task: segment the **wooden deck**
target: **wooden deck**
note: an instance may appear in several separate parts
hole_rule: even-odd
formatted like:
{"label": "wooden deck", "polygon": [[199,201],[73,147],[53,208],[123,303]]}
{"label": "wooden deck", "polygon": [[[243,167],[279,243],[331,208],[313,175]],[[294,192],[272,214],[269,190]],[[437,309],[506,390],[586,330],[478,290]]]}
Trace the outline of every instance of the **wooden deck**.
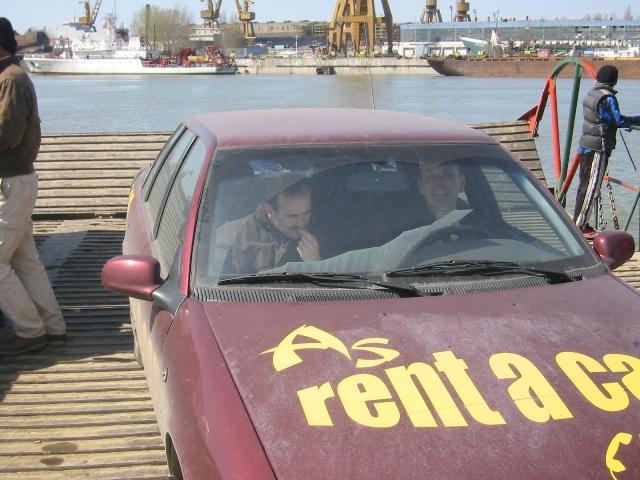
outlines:
{"label": "wooden deck", "polygon": [[152,134],[57,135],[44,135],[36,166],[39,178],[39,194],[34,214],[36,218],[79,218],[125,216],[129,188],[137,171],[153,161],[168,138],[168,133]]}
{"label": "wooden deck", "polygon": [[100,284],[100,269],[105,260],[120,253],[124,229],[124,220],[76,220],[36,221],[35,228],[37,241],[68,325],[68,338],[64,346],[49,346],[33,354],[2,358],[0,365],[0,480],[51,480],[84,478],[94,480],[137,480],[166,479],[168,474],[163,447],[143,372],[133,357],[128,299],[105,291]]}
{"label": "wooden deck", "polygon": [[[107,292],[100,285],[100,269],[105,260],[120,253],[129,185],[137,169],[154,159],[168,133],[144,135],[58,135],[45,137],[37,166],[40,178],[40,193],[34,217],[38,244],[68,324],[68,340],[64,346],[49,346],[40,352],[0,360],[0,480],[18,479],[37,480],[79,479],[106,480],[161,480],[168,476],[162,442],[155,419],[143,371],[134,360],[127,299]],[[544,176],[533,143],[519,122],[477,126],[500,138],[543,182]],[[640,290],[640,252],[616,273]]]}
{"label": "wooden deck", "polygon": [[636,251],[632,259],[628,262],[622,266],[617,269],[614,273],[620,278],[628,283],[640,291],[640,252]]}

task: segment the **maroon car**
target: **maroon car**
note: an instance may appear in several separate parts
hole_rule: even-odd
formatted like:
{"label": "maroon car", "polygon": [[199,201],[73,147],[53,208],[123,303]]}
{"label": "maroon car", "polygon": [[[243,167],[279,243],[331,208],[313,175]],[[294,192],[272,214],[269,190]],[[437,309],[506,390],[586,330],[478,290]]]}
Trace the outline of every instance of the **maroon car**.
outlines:
{"label": "maroon car", "polygon": [[610,273],[633,254],[634,241],[627,233],[609,232],[597,236],[592,250],[551,195],[508,151],[482,132],[417,115],[377,111],[316,109],[215,113],[191,118],[178,128],[153,164],[140,172],[132,186],[123,254],[103,266],[103,285],[130,297],[137,352],[146,372],[172,475],[186,479],[298,480],[363,479],[531,479],[640,478],[640,294]]}

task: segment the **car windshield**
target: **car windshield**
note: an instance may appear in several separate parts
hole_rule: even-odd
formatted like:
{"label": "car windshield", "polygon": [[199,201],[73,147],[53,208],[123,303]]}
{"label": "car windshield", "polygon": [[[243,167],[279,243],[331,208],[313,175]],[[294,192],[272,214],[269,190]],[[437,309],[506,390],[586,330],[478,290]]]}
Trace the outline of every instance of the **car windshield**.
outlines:
{"label": "car windshield", "polygon": [[[254,275],[276,278],[278,274],[305,273],[324,276],[355,275],[366,279],[385,278],[391,271],[405,276],[424,275],[424,266],[454,263],[458,272],[461,262],[498,262],[555,272],[566,272],[594,266],[599,262],[569,225],[565,213],[546,196],[541,185],[499,145],[450,143],[446,144],[378,145],[369,144],[220,149],[216,154],[200,209],[194,264],[195,286],[208,287]],[[447,281],[455,281],[456,275],[447,275]]]}

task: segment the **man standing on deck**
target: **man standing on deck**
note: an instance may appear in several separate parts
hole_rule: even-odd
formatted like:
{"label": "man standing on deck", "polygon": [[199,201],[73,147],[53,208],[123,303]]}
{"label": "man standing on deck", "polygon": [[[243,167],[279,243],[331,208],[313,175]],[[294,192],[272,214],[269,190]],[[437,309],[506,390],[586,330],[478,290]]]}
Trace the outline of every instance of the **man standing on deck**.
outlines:
{"label": "man standing on deck", "polygon": [[608,165],[608,160],[616,144],[616,135],[618,127],[626,128],[632,125],[640,125],[640,117],[626,117],[621,115],[616,96],[616,91],[612,88],[617,84],[618,72],[617,67],[610,65],[603,65],[597,72],[595,87],[587,94],[583,102],[583,114],[584,118],[582,135],[579,142],[578,154],[580,158],[580,165],[579,184],[577,192],[574,213],[574,221],[586,237],[591,238],[596,232],[588,223],[594,201],[600,193],[601,184]]}
{"label": "man standing on deck", "polygon": [[16,55],[17,44],[12,24],[5,18],[0,16],[0,309],[15,326],[15,335],[3,342],[0,338],[0,355],[12,355],[39,349],[45,346],[49,340],[61,340],[66,335],[65,323],[44,267],[38,255],[32,233],[31,217],[37,196],[37,176],[34,169],[34,163],[39,150],[41,138],[40,121],[35,90],[29,77],[19,65],[19,59]]}

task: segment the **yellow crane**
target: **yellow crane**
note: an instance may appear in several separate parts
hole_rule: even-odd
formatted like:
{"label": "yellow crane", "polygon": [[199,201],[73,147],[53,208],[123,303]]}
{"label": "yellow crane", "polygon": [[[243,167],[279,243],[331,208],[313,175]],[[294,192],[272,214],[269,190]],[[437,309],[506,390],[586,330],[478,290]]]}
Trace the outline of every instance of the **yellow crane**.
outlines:
{"label": "yellow crane", "polygon": [[250,11],[249,10],[249,6],[254,3],[253,0],[242,0],[242,4],[239,0],[235,0],[237,10],[238,14],[238,18],[242,25],[242,29],[244,37],[249,41],[255,41],[255,34],[254,27],[252,21],[255,20],[255,13]]}
{"label": "yellow crane", "polygon": [[213,0],[201,0],[202,2],[207,4],[207,8],[204,10],[202,10],[200,15],[204,22],[205,27],[213,28],[218,26],[218,21],[220,14],[220,9],[222,0],[216,0],[216,3],[214,4]]}
{"label": "yellow crane", "polygon": [[68,23],[69,25],[74,27],[79,30],[90,31],[96,31],[95,24],[97,17],[98,12],[101,6],[102,0],[96,0],[92,8],[89,0],[85,0],[80,2],[84,5],[85,14],[79,18],[77,22]]}
{"label": "yellow crane", "polygon": [[[255,19],[255,13],[249,10],[250,5],[255,2],[252,0],[235,0],[235,5],[239,22],[241,23],[242,32],[245,38],[250,42],[255,40],[255,35],[253,23]],[[219,26],[219,22],[222,0],[201,0],[202,3],[206,4],[206,8],[199,13],[202,19],[205,27],[214,28]]]}
{"label": "yellow crane", "polygon": [[393,34],[393,23],[391,10],[387,0],[380,0],[385,14],[381,17],[376,17],[374,0],[337,0],[333,15],[329,23],[328,36],[328,45],[340,51],[345,51],[350,42],[356,55],[360,53],[362,43],[365,43],[365,54],[370,55],[374,50],[377,29],[381,31],[385,30],[388,47],[388,53],[392,54]]}

